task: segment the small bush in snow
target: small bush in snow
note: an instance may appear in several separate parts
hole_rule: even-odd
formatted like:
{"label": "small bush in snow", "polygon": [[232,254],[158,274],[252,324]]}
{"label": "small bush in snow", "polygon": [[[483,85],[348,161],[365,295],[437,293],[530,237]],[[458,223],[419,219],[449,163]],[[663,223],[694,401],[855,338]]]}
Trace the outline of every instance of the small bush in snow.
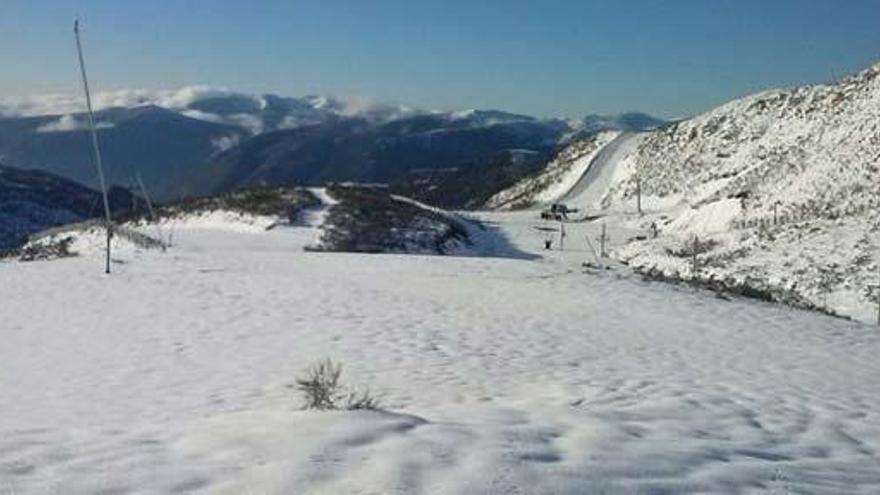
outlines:
{"label": "small bush in snow", "polygon": [[692,237],[681,241],[679,245],[666,248],[666,253],[672,256],[682,258],[689,258],[693,256],[707,253],[713,250],[719,245],[718,241],[711,239],[700,239],[696,237]]}
{"label": "small bush in snow", "polygon": [[319,410],[374,410],[379,408],[379,400],[368,391],[356,392],[348,390],[341,384],[340,379],[342,372],[342,364],[335,364],[328,358],[315,364],[306,371],[304,376],[296,379],[295,387],[303,396],[305,400],[304,409]]}
{"label": "small bush in snow", "polygon": [[55,239],[44,242],[27,245],[20,250],[19,261],[37,261],[76,256],[70,249],[73,242],[73,238],[68,236],[59,239]]}

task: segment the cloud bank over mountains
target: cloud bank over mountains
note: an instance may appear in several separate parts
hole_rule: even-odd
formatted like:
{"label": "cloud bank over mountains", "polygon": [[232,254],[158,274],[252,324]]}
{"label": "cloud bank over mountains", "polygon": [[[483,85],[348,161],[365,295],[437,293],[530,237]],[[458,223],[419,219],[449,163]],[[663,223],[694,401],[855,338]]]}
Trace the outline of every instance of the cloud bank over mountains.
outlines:
{"label": "cloud bank over mountains", "polygon": [[[330,123],[344,119],[361,119],[370,124],[382,124],[406,118],[422,116],[435,116],[447,119],[452,125],[459,124],[481,127],[539,120],[558,121],[562,119],[542,119],[496,110],[469,110],[449,112],[416,108],[394,103],[380,102],[369,98],[314,95],[291,97],[269,94],[258,95],[216,86],[195,85],[175,90],[128,89],[99,92],[93,96],[93,105],[98,115],[99,127],[110,128],[116,123],[111,113],[116,109],[160,108],[189,118],[237,129],[251,136],[273,131],[298,128],[305,126]],[[77,131],[86,129],[87,123],[82,114],[85,110],[84,98],[78,93],[55,93],[13,97],[0,98],[0,118],[21,119],[51,116],[57,119],[48,123],[42,122],[36,132],[45,133]],[[639,113],[633,113],[616,116],[589,115],[582,119],[565,119],[572,132],[592,132],[612,128],[623,130],[644,130],[660,126],[664,121]],[[228,138],[215,140],[214,149],[225,150],[237,145],[240,137],[227,133]]]}
{"label": "cloud bank over mountains", "polygon": [[[253,135],[270,130],[285,129],[323,122],[332,117],[360,117],[377,123],[430,112],[392,103],[382,103],[363,97],[309,96],[294,98],[269,94],[259,95],[235,91],[223,87],[205,86],[190,86],[175,90],[126,89],[98,92],[93,95],[93,107],[97,111],[115,108],[133,108],[147,106],[155,106],[170,110],[195,119],[242,128]],[[40,132],[57,132],[83,129],[86,123],[74,116],[85,111],[85,105],[81,93],[54,93],[0,98],[0,118],[59,116],[57,121],[41,127]]]}

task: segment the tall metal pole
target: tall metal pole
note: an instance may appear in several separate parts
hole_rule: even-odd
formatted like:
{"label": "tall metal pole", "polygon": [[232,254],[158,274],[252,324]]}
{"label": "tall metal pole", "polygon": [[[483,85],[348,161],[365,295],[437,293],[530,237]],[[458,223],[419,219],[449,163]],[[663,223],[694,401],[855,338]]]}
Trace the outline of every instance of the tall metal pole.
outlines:
{"label": "tall metal pole", "polygon": [[92,142],[96,165],[103,201],[105,216],[106,238],[106,252],[105,273],[110,274],[110,250],[112,234],[112,221],[106,185],[96,127],[94,120],[93,110],[80,37],[79,26],[79,21],[75,20],[74,30],[82,78],[88,113],[88,119],[91,132]]}

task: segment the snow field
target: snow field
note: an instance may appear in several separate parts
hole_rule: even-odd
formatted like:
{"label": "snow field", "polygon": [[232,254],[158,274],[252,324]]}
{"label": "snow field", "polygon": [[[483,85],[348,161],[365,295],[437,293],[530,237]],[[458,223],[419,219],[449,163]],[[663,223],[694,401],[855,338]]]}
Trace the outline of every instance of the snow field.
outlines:
{"label": "snow field", "polygon": [[[43,263],[0,262],[0,493],[596,493],[875,493],[880,490],[879,333],[872,327],[749,300],[722,300],[703,292],[641,282],[619,269],[584,274],[579,264],[589,256],[580,237],[596,235],[597,224],[570,224],[567,252],[542,252],[533,212],[480,215],[489,224],[485,236],[498,235],[536,260],[318,253],[301,251],[317,234],[314,224],[255,232],[234,228],[179,228],[175,247],[167,251],[120,251],[112,277],[102,275],[100,253]],[[344,364],[343,381],[379,393],[388,412],[304,412],[289,385],[308,365],[325,356]]]}

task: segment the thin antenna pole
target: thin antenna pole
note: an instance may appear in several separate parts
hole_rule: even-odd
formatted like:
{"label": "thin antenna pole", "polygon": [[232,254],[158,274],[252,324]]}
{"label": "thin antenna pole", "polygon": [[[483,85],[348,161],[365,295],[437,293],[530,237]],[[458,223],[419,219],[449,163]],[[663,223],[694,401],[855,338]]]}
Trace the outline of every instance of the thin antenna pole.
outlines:
{"label": "thin antenna pole", "polygon": [[110,250],[112,234],[112,222],[103,167],[96,127],[94,121],[93,110],[80,37],[79,26],[79,21],[75,19],[74,30],[80,67],[88,113],[88,119],[91,132],[92,142],[96,165],[103,201],[105,215],[106,239],[106,254],[105,273],[110,274]]}
{"label": "thin antenna pole", "polygon": [[162,243],[162,249],[164,252],[166,248],[164,239],[162,237],[161,227],[158,222],[158,219],[156,218],[153,205],[141,178],[140,174],[136,174],[135,177],[142,195],[146,203],[148,210],[150,220],[156,222],[156,228],[160,242]]}
{"label": "thin antenna pole", "polygon": [[141,193],[146,203],[151,220],[155,218],[153,206],[139,173],[135,177],[138,184]]}

